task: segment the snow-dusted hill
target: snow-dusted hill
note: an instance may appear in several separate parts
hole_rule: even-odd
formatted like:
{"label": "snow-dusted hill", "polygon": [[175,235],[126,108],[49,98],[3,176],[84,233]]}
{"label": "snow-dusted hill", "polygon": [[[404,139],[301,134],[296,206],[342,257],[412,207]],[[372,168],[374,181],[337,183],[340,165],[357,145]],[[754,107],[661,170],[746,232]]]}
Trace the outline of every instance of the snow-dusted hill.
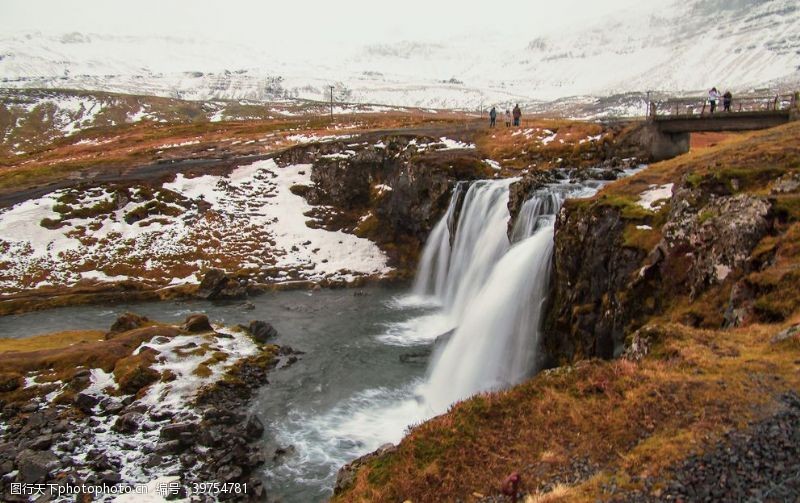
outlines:
{"label": "snow-dusted hill", "polygon": [[671,92],[696,91],[714,86],[741,91],[761,87],[791,87],[800,82],[800,5],[796,0],[698,0],[646,6],[614,15],[570,32],[532,33],[527,37],[507,36],[500,29],[437,41],[370,44],[333,56],[327,54],[299,59],[268,46],[221,43],[210,39],[156,38],[75,33],[52,35],[37,33],[0,36],[0,85],[8,87],[51,87],[98,90],[202,100],[221,99],[270,100],[281,97],[327,99],[330,85],[334,85],[337,100],[441,108],[476,108],[490,104],[523,103],[581,95],[601,96],[652,89]]}

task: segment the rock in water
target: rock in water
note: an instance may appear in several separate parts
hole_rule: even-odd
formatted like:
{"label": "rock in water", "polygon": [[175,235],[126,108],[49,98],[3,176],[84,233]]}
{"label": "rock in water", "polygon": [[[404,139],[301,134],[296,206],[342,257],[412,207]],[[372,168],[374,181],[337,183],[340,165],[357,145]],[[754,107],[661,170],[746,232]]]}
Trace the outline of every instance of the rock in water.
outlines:
{"label": "rock in water", "polygon": [[250,322],[248,330],[256,341],[260,343],[264,343],[278,336],[277,330],[269,323],[263,321],[255,320]]}
{"label": "rock in water", "polygon": [[248,438],[255,440],[259,438],[263,435],[264,429],[263,424],[257,415],[251,415],[246,424],[245,429],[246,434]]}
{"label": "rock in water", "polygon": [[148,323],[149,319],[134,313],[128,312],[119,316],[117,319],[112,325],[106,337],[110,339],[112,335],[136,329],[141,327]]}
{"label": "rock in water", "polygon": [[193,333],[213,331],[208,318],[205,314],[200,314],[198,313],[189,315],[181,328],[185,331]]}
{"label": "rock in water", "polygon": [[208,300],[223,299],[240,299],[247,296],[246,288],[233,278],[229,277],[222,269],[211,269],[205,273],[197,292],[197,296]]}

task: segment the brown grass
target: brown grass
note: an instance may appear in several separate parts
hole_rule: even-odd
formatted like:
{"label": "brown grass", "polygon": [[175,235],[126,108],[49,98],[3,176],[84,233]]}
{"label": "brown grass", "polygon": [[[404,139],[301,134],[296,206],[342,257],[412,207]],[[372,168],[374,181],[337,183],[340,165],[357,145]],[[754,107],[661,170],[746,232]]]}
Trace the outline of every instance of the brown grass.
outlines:
{"label": "brown grass", "polygon": [[333,501],[471,501],[471,493],[497,494],[502,480],[513,471],[520,471],[526,490],[533,492],[552,475],[568,467],[571,459],[586,458],[602,468],[593,478],[568,491],[568,501],[595,501],[602,481],[612,474],[619,480],[633,480],[634,476],[655,475],[692,451],[699,451],[729,428],[741,426],[770,407],[772,397],[785,390],[796,389],[800,383],[795,362],[800,354],[800,341],[793,340],[776,347],[768,342],[778,327],[761,325],[725,332],[692,329],[668,323],[660,328],[666,335],[652,356],[639,363],[624,360],[583,362],[573,367],[554,370],[505,392],[477,396],[454,406],[450,412],[414,428],[394,453],[369,463],[359,474],[354,488]]}

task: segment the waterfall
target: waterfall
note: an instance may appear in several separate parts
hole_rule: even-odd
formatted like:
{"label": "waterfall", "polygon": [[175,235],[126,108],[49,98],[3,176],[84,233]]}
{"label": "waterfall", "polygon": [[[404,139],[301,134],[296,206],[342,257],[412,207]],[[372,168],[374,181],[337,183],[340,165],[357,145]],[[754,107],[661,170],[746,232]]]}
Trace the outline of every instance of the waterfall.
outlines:
{"label": "waterfall", "polygon": [[[451,236],[449,224],[458,210],[460,195],[454,194],[444,217],[438,222],[426,243],[414,289],[416,295],[432,295],[454,319],[458,319],[469,299],[473,297],[487,279],[493,266],[508,250],[509,244],[506,232],[509,215],[507,208],[511,180],[497,181],[476,181],[470,185],[460,206],[455,236]],[[457,190],[464,190],[461,185]]]}
{"label": "waterfall", "polygon": [[420,390],[427,407],[435,413],[443,412],[450,404],[479,392],[515,384],[530,376],[536,369],[536,357],[541,319],[547,296],[551,264],[555,216],[569,190],[561,186],[540,190],[524,203],[512,233],[513,246],[507,235],[509,187],[513,180],[499,181],[480,181],[472,184],[464,196],[455,236],[451,236],[447,221],[457,211],[458,197],[452,197],[451,206],[427,241],[414,293],[435,296],[451,317],[456,328],[449,340],[432,361],[427,381]]}

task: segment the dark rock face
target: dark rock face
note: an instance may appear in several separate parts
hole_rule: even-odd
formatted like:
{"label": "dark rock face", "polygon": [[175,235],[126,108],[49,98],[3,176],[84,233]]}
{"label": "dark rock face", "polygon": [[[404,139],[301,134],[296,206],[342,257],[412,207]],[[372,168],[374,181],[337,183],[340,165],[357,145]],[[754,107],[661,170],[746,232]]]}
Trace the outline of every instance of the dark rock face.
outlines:
{"label": "dark rock face", "polygon": [[618,208],[604,207],[589,211],[574,210],[567,204],[557,218],[553,280],[555,291],[553,306],[546,324],[543,343],[554,364],[564,357],[568,360],[597,356],[605,358],[614,357],[624,341],[626,328],[635,314],[626,301],[636,275],[645,257],[643,252],[619,246],[625,225]]}
{"label": "dark rock face", "polygon": [[234,278],[233,278],[220,269],[209,269],[205,274],[200,284],[196,295],[201,298],[210,300],[235,299],[241,299],[247,297],[247,287]]}
{"label": "dark rock face", "polygon": [[264,343],[271,339],[277,338],[278,334],[277,330],[269,323],[263,321],[255,320],[249,323],[248,330],[255,340],[260,343]]}
{"label": "dark rock face", "polygon": [[[312,163],[311,178],[313,185],[292,187],[292,192],[301,196],[317,207],[314,214],[315,224],[333,230],[343,230],[373,240],[386,251],[396,266],[412,260],[407,254],[414,256],[447,206],[450,192],[458,180],[471,180],[488,176],[487,168],[474,150],[443,150],[437,147],[439,139],[412,135],[396,135],[382,138],[379,143],[354,146],[336,142],[328,144],[314,144],[295,148],[281,156],[279,163],[301,162]],[[363,224],[365,215],[369,217],[368,224]],[[320,207],[328,207],[327,211],[318,211]]]}
{"label": "dark rock face", "polygon": [[[733,194],[728,187],[717,184],[693,184],[686,180],[674,188],[661,232],[662,239],[652,250],[626,244],[626,232],[639,223],[638,217],[625,216],[620,205],[603,204],[602,199],[588,202],[566,203],[557,219],[556,226],[552,307],[546,320],[543,341],[549,364],[589,357],[611,358],[620,354],[626,336],[638,329],[647,315],[658,313],[675,295],[687,295],[693,300],[714,285],[745,276],[751,270],[751,252],[772,227],[770,203],[766,199],[742,193]],[[744,284],[734,289],[726,318],[729,325],[748,318],[747,304],[753,297]]]}

